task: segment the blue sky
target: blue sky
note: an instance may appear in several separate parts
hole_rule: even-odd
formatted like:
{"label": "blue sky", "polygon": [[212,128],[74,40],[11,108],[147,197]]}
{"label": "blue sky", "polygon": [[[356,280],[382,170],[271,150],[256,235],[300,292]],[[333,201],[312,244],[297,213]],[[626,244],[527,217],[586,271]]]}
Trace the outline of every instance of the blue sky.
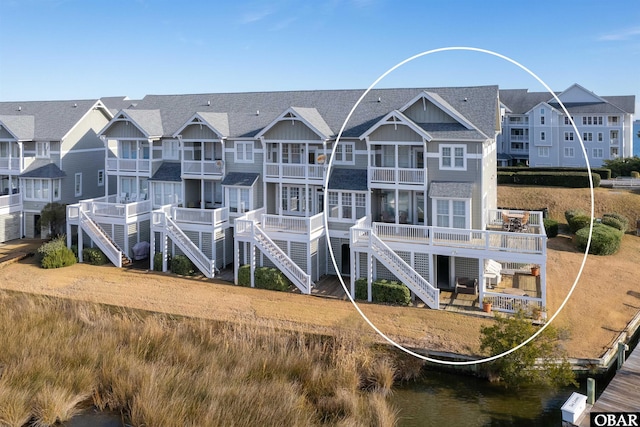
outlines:
{"label": "blue sky", "polygon": [[[472,46],[504,54],[528,67],[556,91],[577,83],[600,95],[635,95],[640,103],[640,4],[635,0],[604,2],[600,0],[516,2],[512,1],[447,1],[337,0],[300,1],[286,0],[221,2],[192,0],[188,2],[156,0],[0,0],[0,101],[97,98],[104,96],[126,95],[133,99],[149,94],[158,94],[356,88],[365,88],[394,64],[426,50],[451,46]],[[497,58],[474,52],[446,52],[420,58],[403,67],[381,82],[381,87],[495,85],[507,88],[528,88],[537,92],[545,89],[523,71]]]}

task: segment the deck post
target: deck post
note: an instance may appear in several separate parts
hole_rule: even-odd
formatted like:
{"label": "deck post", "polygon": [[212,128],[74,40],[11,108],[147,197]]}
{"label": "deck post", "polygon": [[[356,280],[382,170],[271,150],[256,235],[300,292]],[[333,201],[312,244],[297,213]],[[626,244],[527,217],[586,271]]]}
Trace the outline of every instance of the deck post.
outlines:
{"label": "deck post", "polygon": [[628,345],[621,341],[618,342],[617,369],[621,369],[625,361],[625,352],[629,349]]}
{"label": "deck post", "polygon": [[367,251],[367,300],[368,302],[372,302],[372,291],[373,271],[373,257],[371,253]]}
{"label": "deck post", "polygon": [[591,378],[587,378],[587,404],[593,405],[595,403],[596,383],[595,379]]}
{"label": "deck post", "polygon": [[81,264],[83,261],[83,253],[82,255],[83,249],[83,237],[82,220],[79,215],[78,222],[79,220],[78,231],[78,260]]}
{"label": "deck post", "polygon": [[150,242],[149,261],[150,265],[149,268],[152,272],[154,269],[155,249],[155,231],[152,226],[152,228],[150,232]]}
{"label": "deck post", "polygon": [[250,245],[249,253],[250,271],[250,284],[251,288],[255,288],[255,271],[256,261],[255,246],[252,239],[252,242],[248,245]]}

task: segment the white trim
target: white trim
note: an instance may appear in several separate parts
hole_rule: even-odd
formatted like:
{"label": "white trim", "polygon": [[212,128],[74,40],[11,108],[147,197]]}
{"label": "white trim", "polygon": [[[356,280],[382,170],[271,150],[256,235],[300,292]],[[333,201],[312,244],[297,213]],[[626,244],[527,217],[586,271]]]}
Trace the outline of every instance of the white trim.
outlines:
{"label": "white trim", "polygon": [[79,172],[74,174],[74,193],[75,197],[79,197],[82,196],[82,174],[83,173]]}
{"label": "white trim", "polygon": [[[77,153],[98,152],[105,152],[105,148],[103,147],[104,148],[99,148],[81,149],[63,150],[59,152],[61,156],[64,156],[70,153],[74,153],[73,154]],[[51,152],[54,153],[56,152]]]}
{"label": "white trim", "polygon": [[[452,170],[467,171],[467,146],[464,144],[439,144],[439,170]],[[445,158],[443,151],[446,147],[451,150],[449,158],[450,158],[451,165],[444,165]],[[455,159],[462,157],[463,165],[461,166],[456,166]],[[456,150],[462,148],[463,150],[462,156],[458,156],[455,154]]]}

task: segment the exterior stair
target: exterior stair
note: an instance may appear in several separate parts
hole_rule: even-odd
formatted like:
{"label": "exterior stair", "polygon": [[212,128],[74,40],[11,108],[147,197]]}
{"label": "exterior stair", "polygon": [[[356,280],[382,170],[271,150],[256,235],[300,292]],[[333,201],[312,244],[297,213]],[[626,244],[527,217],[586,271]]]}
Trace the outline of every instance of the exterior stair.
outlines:
{"label": "exterior stair", "polygon": [[208,258],[179,227],[172,219],[170,216],[164,213],[164,227],[168,235],[171,239],[180,249],[207,278],[213,278],[216,272],[215,261]]}
{"label": "exterior stair", "polygon": [[433,309],[439,309],[439,289],[434,287],[408,264],[370,230],[369,236],[372,253],[381,263],[403,283],[419,298],[428,306]]}
{"label": "exterior stair", "polygon": [[254,241],[258,247],[289,279],[303,294],[310,294],[313,284],[310,275],[300,268],[280,247],[275,244],[258,224],[254,221],[253,228],[253,233]]}
{"label": "exterior stair", "polygon": [[109,259],[116,267],[121,267],[130,264],[132,261],[118,246],[108,234],[84,211],[80,209],[79,216],[79,223],[81,230],[85,231],[91,239]]}

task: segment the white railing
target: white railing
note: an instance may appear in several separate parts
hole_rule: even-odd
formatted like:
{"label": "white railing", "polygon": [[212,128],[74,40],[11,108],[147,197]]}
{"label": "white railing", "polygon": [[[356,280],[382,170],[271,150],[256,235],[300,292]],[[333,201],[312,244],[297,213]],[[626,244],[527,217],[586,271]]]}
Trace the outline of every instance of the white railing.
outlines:
{"label": "white railing", "polygon": [[300,217],[276,215],[271,215],[263,214],[261,217],[262,228],[267,232],[277,231],[310,235],[309,234],[324,227],[323,220],[323,214],[319,213],[311,217]]}
{"label": "white railing", "polygon": [[224,175],[224,169],[225,163],[221,160],[193,160],[184,160],[182,163],[182,175]]}
{"label": "white railing", "polygon": [[371,182],[378,183],[405,184],[424,184],[426,175],[424,168],[394,168],[372,167],[369,169]]}
{"label": "white railing", "polygon": [[610,144],[613,145],[617,145],[619,141],[618,138],[610,138]]}
{"label": "white railing", "polygon": [[460,247],[482,250],[508,250],[520,253],[542,254],[546,253],[546,236],[539,234],[476,230],[468,229],[444,228],[400,224],[374,223],[373,227],[375,234],[385,241],[395,241],[407,243],[415,243],[433,246]]}
{"label": "white railing", "polygon": [[260,249],[303,293],[310,294],[312,285],[311,277],[303,270],[279,247],[272,241],[269,237],[258,225],[254,223],[253,228],[254,239]]}
{"label": "white railing", "polygon": [[320,180],[324,179],[325,173],[325,169],[324,165],[302,164],[280,163],[265,163],[265,176],[269,178],[300,178],[316,180]]}
{"label": "white railing", "polygon": [[542,298],[530,297],[531,296],[509,295],[492,292],[484,292],[483,299],[485,299],[492,303],[492,310],[513,313],[517,312],[519,310],[530,311],[534,309],[544,310],[545,307]]}
{"label": "white railing", "polygon": [[160,226],[166,230],[170,238],[206,277],[213,278],[215,273],[215,261],[208,258],[198,247],[180,228],[163,209],[153,212],[153,223],[154,227]]}
{"label": "white railing", "polygon": [[20,158],[13,158],[15,157],[9,158],[4,157],[0,158],[0,169],[4,170],[11,171],[19,172]]}
{"label": "white railing", "polygon": [[151,165],[151,160],[147,159],[133,159],[111,158],[107,158],[107,170],[110,172],[149,172]]}
{"label": "white railing", "polygon": [[0,208],[3,208],[19,206],[22,204],[22,200],[20,192],[15,194],[12,194],[8,195],[0,196]]}
{"label": "white railing", "polygon": [[210,225],[216,225],[229,221],[229,211],[227,207],[215,209],[214,210],[208,209],[179,208],[175,207],[172,210],[171,215],[177,223],[188,223]]}
{"label": "white railing", "polygon": [[529,135],[516,135],[512,134],[511,136],[510,134],[510,141],[522,141],[522,142],[530,140],[529,139]]}
{"label": "white railing", "polygon": [[[491,209],[487,211],[487,225],[502,226],[503,221],[502,213],[512,214],[523,214],[528,211],[523,210],[517,210]],[[543,226],[543,213],[539,211],[529,211],[529,215],[528,226]]]}
{"label": "white railing", "polygon": [[372,252],[380,262],[395,275],[419,297],[426,304],[433,309],[439,309],[439,289],[434,287],[381,240],[374,235],[370,233],[369,236]]}
{"label": "white railing", "polygon": [[123,253],[112,241],[100,227],[90,218],[88,214],[81,209],[78,210],[80,228],[85,231],[91,239],[109,259],[116,267],[122,267],[122,259]]}

